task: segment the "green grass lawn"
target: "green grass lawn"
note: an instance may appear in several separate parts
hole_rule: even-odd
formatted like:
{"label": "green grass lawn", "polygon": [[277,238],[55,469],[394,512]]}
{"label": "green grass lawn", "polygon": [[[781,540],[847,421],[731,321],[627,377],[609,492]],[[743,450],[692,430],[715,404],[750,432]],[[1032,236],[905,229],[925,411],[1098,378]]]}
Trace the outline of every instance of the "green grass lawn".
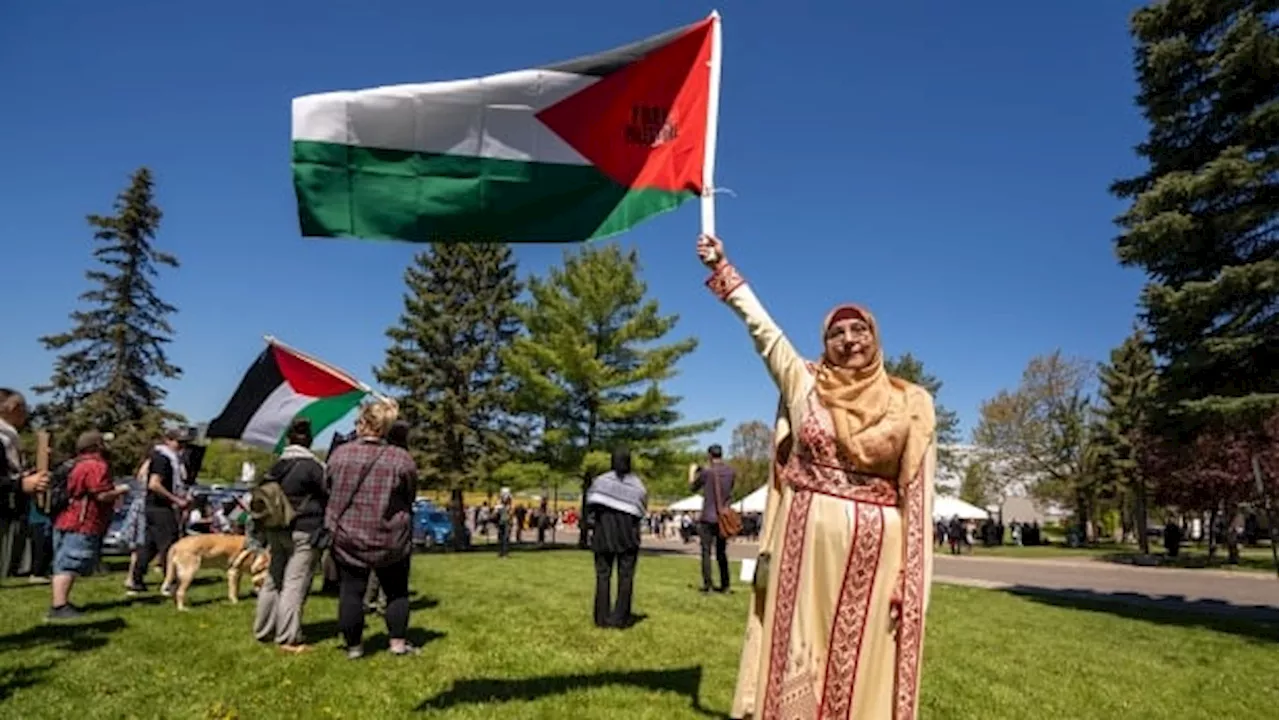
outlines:
{"label": "green grass lawn", "polygon": [[[79,626],[42,625],[48,589],[12,582],[0,591],[0,718],[222,718],[267,719],[435,717],[452,718],[643,718],[722,717],[731,702],[747,594],[706,597],[692,590],[698,565],[687,557],[645,557],[640,560],[636,611],[649,617],[627,632],[596,630],[588,620],[593,576],[589,556],[575,551],[519,552],[506,562],[482,553],[416,556],[411,640],[425,645],[420,658],[392,658],[378,618],[370,626],[370,656],[350,663],[339,650],[334,627],[336,599],[314,596],[307,607],[308,633],[319,646],[308,656],[287,656],[251,640],[252,600],[227,604],[221,577],[208,571],[192,592],[193,611],[181,615],[167,602],[124,602],[119,573],[86,581],[74,599],[92,612]],[[937,585],[930,614],[922,704],[922,718],[963,718],[1274,717],[1277,710],[1276,626],[1190,616],[1176,616],[1120,605],[1080,606],[1079,601],[1049,601],[990,591]]]}

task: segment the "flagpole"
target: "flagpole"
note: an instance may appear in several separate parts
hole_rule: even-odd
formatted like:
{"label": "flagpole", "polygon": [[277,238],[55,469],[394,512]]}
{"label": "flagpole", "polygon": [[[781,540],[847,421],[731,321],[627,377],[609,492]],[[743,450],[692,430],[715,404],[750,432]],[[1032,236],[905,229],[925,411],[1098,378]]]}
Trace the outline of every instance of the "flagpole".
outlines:
{"label": "flagpole", "polygon": [[263,335],[264,340],[270,345],[277,345],[304,360],[326,371],[344,378],[360,389],[379,400],[388,400],[388,398],[375,390],[365,383],[352,376],[345,371],[297,349],[285,343],[270,335]]}
{"label": "flagpole", "polygon": [[716,234],[714,184],[714,169],[717,137],[721,64],[721,18],[718,11],[713,10],[710,15],[712,22],[711,50],[709,65],[707,124],[704,148],[704,157],[701,204],[701,230],[703,234],[712,235]]}

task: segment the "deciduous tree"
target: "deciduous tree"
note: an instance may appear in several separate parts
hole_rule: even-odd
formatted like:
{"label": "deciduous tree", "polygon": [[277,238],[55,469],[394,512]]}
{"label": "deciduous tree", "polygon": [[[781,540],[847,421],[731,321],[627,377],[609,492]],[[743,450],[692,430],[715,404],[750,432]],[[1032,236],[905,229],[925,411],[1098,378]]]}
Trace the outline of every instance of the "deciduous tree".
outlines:
{"label": "deciduous tree", "polygon": [[1093,533],[1090,518],[1090,489],[1092,478],[1086,452],[1088,419],[1091,411],[1086,390],[1091,375],[1089,362],[1064,356],[1059,350],[1048,355],[1035,357],[1029,362],[1018,387],[1014,391],[1003,390],[980,406],[980,421],[974,432],[974,440],[1000,473],[1010,472],[1041,498],[1074,502],[1078,521],[1086,533]]}
{"label": "deciduous tree", "polygon": [[773,431],[763,422],[757,420],[742,423],[735,427],[732,433],[729,452],[729,462],[738,475],[735,485],[735,496],[744,496],[768,481],[773,445]]}

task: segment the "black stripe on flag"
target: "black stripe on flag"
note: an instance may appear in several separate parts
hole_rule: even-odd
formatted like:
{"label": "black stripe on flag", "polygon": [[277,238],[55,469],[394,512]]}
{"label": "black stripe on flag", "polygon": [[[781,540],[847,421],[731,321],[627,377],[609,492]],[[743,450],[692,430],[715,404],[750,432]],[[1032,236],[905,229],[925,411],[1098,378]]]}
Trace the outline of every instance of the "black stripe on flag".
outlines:
{"label": "black stripe on flag", "polygon": [[222,413],[210,422],[206,437],[240,439],[253,416],[268,398],[285,380],[276,362],[273,348],[269,345],[258,357],[245,375]]}
{"label": "black stripe on flag", "polygon": [[605,76],[640,59],[650,52],[671,42],[689,31],[690,27],[681,27],[620,47],[594,54],[557,63],[539,68],[550,70],[589,76]]}

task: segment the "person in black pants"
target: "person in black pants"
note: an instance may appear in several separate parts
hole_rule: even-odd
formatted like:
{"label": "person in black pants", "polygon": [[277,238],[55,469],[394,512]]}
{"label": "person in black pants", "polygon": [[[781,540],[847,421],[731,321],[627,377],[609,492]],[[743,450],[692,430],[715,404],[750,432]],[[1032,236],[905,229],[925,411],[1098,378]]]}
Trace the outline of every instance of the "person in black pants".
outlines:
{"label": "person in black pants", "polygon": [[380,398],[363,406],[356,420],[357,438],[336,448],[326,464],[330,496],[325,513],[325,525],[333,535],[332,549],[339,577],[338,625],[346,644],[348,659],[363,658],[364,599],[370,575],[376,576],[387,598],[385,617],[391,654],[398,656],[416,655],[418,651],[406,638],[409,610],[408,589],[412,543],[412,508],[418,473],[410,452],[385,441],[391,425],[398,419],[398,407],[394,402]]}
{"label": "person in black pants", "polygon": [[[152,561],[158,559],[162,576],[166,574],[169,549],[180,537],[179,514],[191,504],[189,500],[174,493],[175,483],[179,482],[183,469],[178,454],[187,437],[182,428],[172,428],[165,432],[164,442],[152,451],[149,461],[146,505],[146,541],[134,570],[128,590],[130,595],[146,591],[145,576],[146,569]],[[166,593],[172,589],[162,587],[162,593]]]}
{"label": "person in black pants", "polygon": [[718,524],[719,508],[727,506],[731,499],[735,476],[733,468],[723,462],[723,450],[719,444],[710,446],[708,450],[709,466],[705,468],[692,468],[690,485],[693,491],[702,490],[704,495],[703,506],[697,528],[701,546],[702,592],[710,592],[712,588],[711,555],[713,545],[718,567],[720,584],[714,588],[717,592],[729,592],[730,580],[726,538],[721,535]]}
{"label": "person in black pants", "polygon": [[[594,553],[596,580],[594,622],[600,628],[622,628],[633,624],[632,603],[634,577],[640,548],[640,523],[647,511],[647,491],[642,481],[631,470],[631,457],[628,448],[618,448],[613,453],[610,471],[593,479],[585,498],[585,505],[593,520],[592,546]],[[617,604],[611,604],[612,572],[616,564],[618,575]]]}

